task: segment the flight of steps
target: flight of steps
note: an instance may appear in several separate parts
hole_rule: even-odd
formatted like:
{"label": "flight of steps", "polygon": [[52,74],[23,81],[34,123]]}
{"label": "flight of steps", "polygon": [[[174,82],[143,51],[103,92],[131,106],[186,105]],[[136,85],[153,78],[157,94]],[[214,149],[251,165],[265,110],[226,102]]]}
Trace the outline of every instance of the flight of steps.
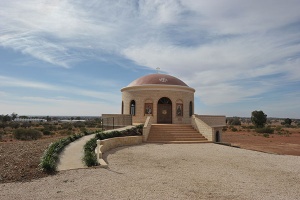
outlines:
{"label": "flight of steps", "polygon": [[203,136],[197,131],[189,124],[152,124],[151,127],[147,142],[160,143],[203,143],[208,142],[206,138]]}

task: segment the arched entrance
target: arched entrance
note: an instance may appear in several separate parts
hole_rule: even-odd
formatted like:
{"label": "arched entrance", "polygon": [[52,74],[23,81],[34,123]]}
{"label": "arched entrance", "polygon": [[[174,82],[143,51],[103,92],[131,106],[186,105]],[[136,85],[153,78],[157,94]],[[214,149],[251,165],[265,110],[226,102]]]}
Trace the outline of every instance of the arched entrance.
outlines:
{"label": "arched entrance", "polygon": [[220,132],[218,131],[216,131],[215,138],[215,142],[220,142]]}
{"label": "arched entrance", "polygon": [[169,98],[165,97],[159,99],[157,107],[157,123],[161,123],[170,124],[172,123],[172,102]]}

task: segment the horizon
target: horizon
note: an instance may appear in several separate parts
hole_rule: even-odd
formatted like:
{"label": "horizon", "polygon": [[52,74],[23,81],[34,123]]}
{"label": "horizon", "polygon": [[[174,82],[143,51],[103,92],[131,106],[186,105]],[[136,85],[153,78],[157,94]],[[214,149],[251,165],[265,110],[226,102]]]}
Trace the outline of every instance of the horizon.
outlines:
{"label": "horizon", "polygon": [[140,77],[157,72],[156,68],[160,68],[160,73],[168,74],[177,77],[195,90],[195,114],[204,115],[249,116],[253,110],[262,110],[265,114],[279,118],[300,119],[300,1],[288,0],[260,1],[256,0],[238,2],[231,0],[212,2],[202,0],[154,1],[141,1],[137,0],[122,2],[105,0],[40,2],[35,0],[16,0],[14,1],[0,1],[0,112],[9,114],[14,112],[22,115],[99,116],[104,113],[121,114],[121,89]]}
{"label": "horizon", "polygon": [[[20,115],[16,113],[18,117],[17,118],[22,116],[31,117],[94,117],[92,118],[97,117],[102,117],[102,115],[97,116],[95,115],[25,115],[27,114],[23,115]],[[231,118],[235,117],[242,118],[247,118],[251,119],[251,116],[227,116],[225,115],[226,118]],[[277,117],[267,116],[267,119],[286,119],[290,117]],[[291,118],[289,119],[295,120],[299,120],[300,118]],[[7,115],[11,116],[11,114],[0,114],[1,115],[5,115],[3,116]]]}

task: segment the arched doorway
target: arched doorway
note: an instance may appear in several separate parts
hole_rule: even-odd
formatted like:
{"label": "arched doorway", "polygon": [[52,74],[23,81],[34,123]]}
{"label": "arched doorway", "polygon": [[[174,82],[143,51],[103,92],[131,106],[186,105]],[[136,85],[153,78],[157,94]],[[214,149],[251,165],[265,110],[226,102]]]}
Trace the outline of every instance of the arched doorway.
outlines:
{"label": "arched doorway", "polygon": [[215,142],[220,142],[220,132],[218,131],[216,131],[215,138]]}
{"label": "arched doorway", "polygon": [[172,102],[169,98],[165,97],[159,99],[157,107],[157,123],[161,123],[170,124],[172,123]]}

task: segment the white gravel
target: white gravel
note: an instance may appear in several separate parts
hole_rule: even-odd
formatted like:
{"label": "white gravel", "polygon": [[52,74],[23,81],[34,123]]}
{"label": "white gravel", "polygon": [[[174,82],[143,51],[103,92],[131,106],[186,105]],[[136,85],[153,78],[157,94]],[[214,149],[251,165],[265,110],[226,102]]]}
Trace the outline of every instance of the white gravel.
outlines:
{"label": "white gravel", "polygon": [[63,171],[56,175],[24,183],[16,183],[0,184],[0,199],[99,199],[256,199],[300,199],[300,157],[275,155],[240,149],[213,144],[144,144],[139,146],[123,147],[108,152],[106,159],[109,164],[109,169],[98,168]]}

